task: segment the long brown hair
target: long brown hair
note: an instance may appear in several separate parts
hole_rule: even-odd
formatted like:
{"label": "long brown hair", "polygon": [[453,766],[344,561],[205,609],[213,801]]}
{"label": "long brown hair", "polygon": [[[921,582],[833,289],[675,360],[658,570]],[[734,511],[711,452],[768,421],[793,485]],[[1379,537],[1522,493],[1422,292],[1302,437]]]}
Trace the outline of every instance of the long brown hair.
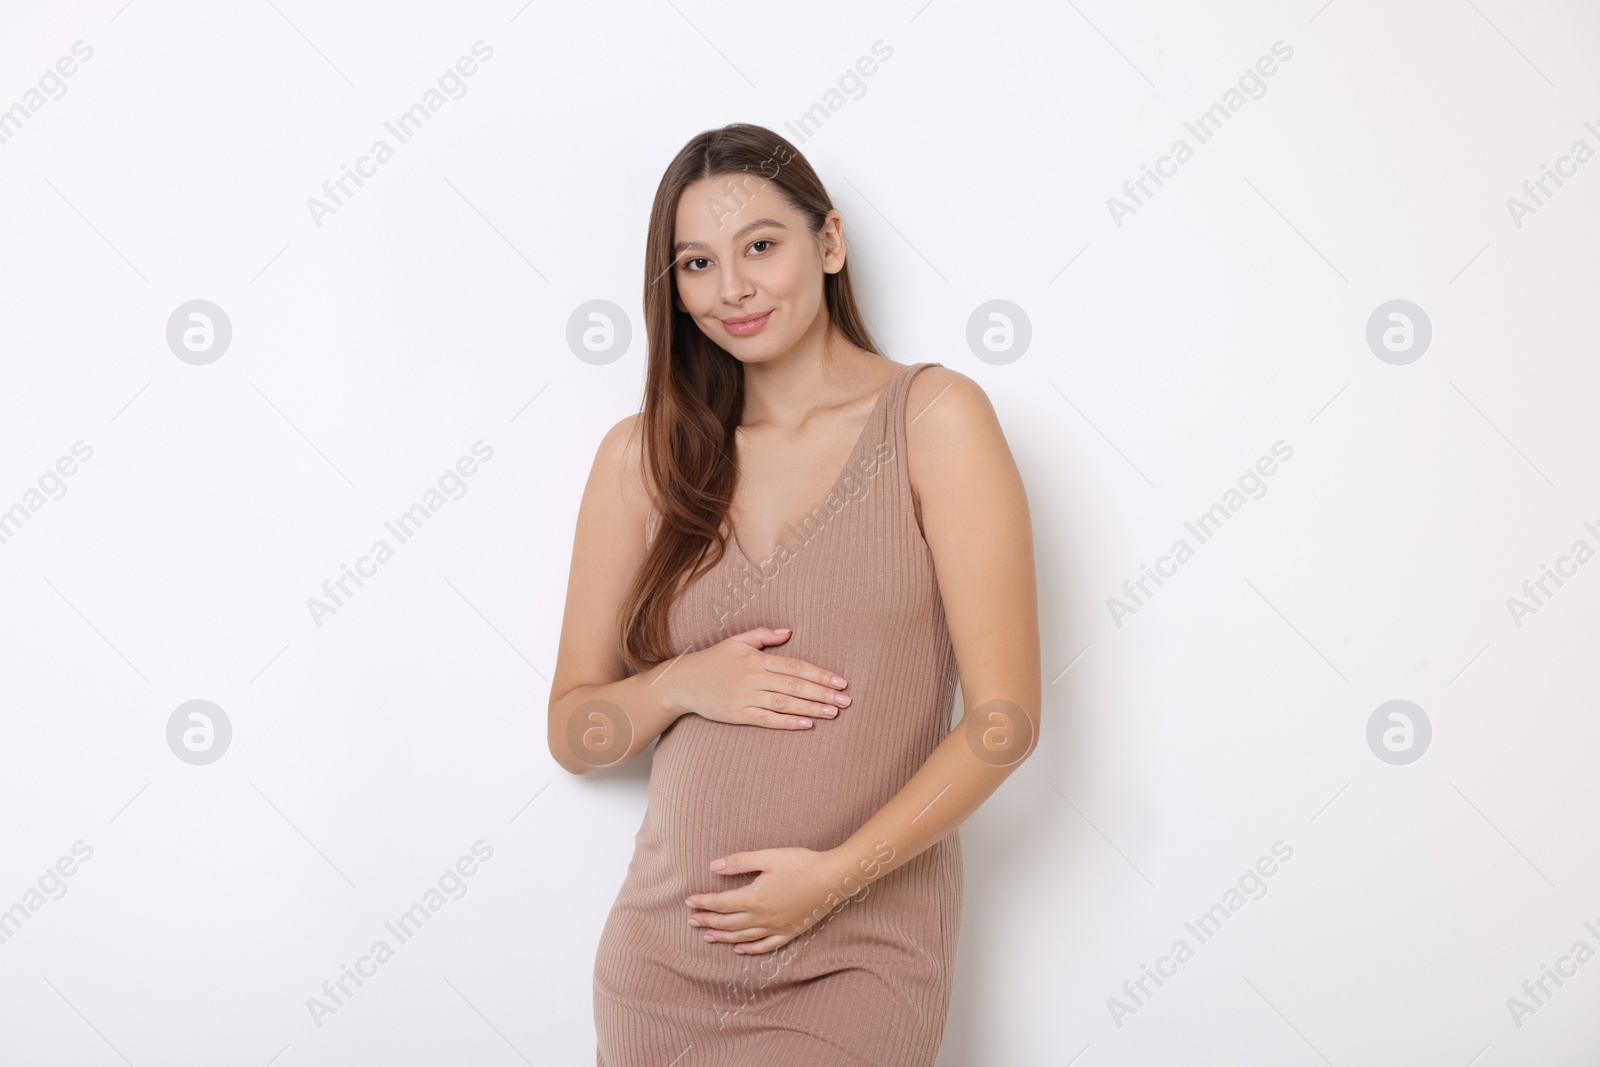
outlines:
{"label": "long brown hair", "polygon": [[[649,351],[641,424],[643,461],[659,524],[620,612],[620,653],[629,670],[638,672],[683,651],[669,648],[667,612],[679,589],[717,564],[728,545],[721,529],[729,510],[737,477],[734,460],[735,432],[744,411],[744,365],[709,339],[688,313],[677,310],[674,235],[678,202],[687,185],[725,175],[745,181],[769,182],[817,235],[833,204],[811,165],[785,137],[758,125],[735,123],[700,133],[685,144],[664,171],[652,207],[646,243],[643,304]],[[858,309],[847,262],[838,272],[824,275],[824,296],[831,329],[861,349],[881,355]]]}

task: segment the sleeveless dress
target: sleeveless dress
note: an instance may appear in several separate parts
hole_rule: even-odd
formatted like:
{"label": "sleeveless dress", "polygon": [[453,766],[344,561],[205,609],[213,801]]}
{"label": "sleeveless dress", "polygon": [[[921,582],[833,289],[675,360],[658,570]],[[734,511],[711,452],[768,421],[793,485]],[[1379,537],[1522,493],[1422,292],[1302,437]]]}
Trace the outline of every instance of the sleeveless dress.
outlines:
{"label": "sleeveless dress", "polygon": [[[672,649],[695,651],[756,626],[792,627],[791,637],[768,651],[807,660],[847,678],[850,706],[802,731],[728,724],[685,713],[660,735],[654,750],[645,812],[627,874],[603,929],[593,968],[598,1067],[934,1067],[949,1006],[962,905],[963,869],[958,830],[841,902],[820,922],[775,951],[741,956],[687,923],[686,895],[737,888],[758,875],[712,873],[709,861],[736,851],[795,846],[824,850],[839,846],[898,792],[950,731],[957,670],[930,550],[917,525],[906,464],[905,398],[922,363],[905,366],[886,384],[833,490],[773,556],[756,564],[732,538],[719,564],[681,592],[668,613]],[[647,521],[647,542],[659,524],[653,508]]]}

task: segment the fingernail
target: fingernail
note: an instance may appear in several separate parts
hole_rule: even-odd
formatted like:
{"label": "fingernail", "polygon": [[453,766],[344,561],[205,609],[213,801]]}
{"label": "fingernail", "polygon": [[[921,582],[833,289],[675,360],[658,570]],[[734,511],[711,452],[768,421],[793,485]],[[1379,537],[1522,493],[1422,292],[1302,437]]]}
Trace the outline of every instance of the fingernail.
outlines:
{"label": "fingernail", "polygon": [[704,935],[704,940],[708,942],[713,941],[714,939],[713,935],[709,932]]}
{"label": "fingernail", "polygon": [[726,865],[726,858],[719,858],[711,862],[711,869],[714,871],[720,871],[724,869]]}
{"label": "fingernail", "polygon": [[691,916],[688,920],[689,925],[697,927],[700,926],[698,920]]}
{"label": "fingernail", "polygon": [[842,687],[846,685],[846,683],[844,679],[835,675],[832,679],[832,683],[836,686]]}
{"label": "fingernail", "polygon": [[798,723],[801,728],[807,728],[812,726],[812,720],[805,718],[799,718]]}

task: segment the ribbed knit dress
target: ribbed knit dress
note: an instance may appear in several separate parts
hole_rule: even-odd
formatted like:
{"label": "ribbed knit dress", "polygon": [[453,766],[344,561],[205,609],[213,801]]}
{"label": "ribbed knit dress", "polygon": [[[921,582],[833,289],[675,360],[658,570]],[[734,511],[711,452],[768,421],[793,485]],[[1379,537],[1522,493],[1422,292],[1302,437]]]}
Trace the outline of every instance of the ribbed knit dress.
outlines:
{"label": "ribbed knit dress", "polygon": [[[708,863],[736,851],[796,846],[825,851],[843,843],[900,790],[950,730],[957,671],[930,550],[918,527],[906,465],[906,397],[923,363],[905,366],[886,384],[832,491],[778,553],[757,565],[732,538],[718,565],[682,591],[668,613],[672,648],[696,651],[756,626],[793,628],[790,639],[766,651],[807,660],[847,678],[851,706],[803,731],[728,724],[685,713],[660,735],[654,750],[646,810],[628,870],[602,933],[593,970],[598,1067],[932,1067],[937,1059],[950,1000],[964,889],[959,830],[858,891],[819,923],[773,952],[742,956],[689,924],[685,896],[745,886],[758,875],[712,873]],[[658,526],[653,509],[647,521],[647,541]]]}

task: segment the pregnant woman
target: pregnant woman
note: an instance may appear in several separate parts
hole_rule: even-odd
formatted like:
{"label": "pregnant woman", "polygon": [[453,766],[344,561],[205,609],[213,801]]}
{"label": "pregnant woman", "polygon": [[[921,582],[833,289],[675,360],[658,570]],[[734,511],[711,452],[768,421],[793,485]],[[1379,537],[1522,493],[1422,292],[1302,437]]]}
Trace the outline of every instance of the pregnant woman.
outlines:
{"label": "pregnant woman", "polygon": [[[550,752],[576,775],[629,760],[655,742],[643,825],[595,955],[593,996],[599,1067],[933,1067],[946,1025],[961,918],[964,872],[957,828],[1037,745],[1041,691],[1032,539],[1025,490],[991,405],[975,382],[935,362],[895,363],[880,353],[861,316],[848,272],[842,221],[813,170],[786,139],[762,127],[738,124],[696,135],[668,166],[653,203],[646,249],[644,304],[649,343],[644,406],[603,437],[582,498],[549,713]],[[957,680],[966,710],[959,728],[950,728]]]}

